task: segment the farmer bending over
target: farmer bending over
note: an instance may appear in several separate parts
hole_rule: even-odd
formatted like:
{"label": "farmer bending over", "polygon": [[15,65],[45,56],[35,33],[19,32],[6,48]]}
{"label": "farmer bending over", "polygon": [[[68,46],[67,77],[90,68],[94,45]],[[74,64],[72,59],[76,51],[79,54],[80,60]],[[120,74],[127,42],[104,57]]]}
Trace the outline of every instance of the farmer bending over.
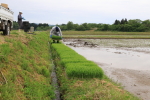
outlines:
{"label": "farmer bending over", "polygon": [[52,28],[50,33],[53,33],[50,35],[54,35],[59,36],[61,35],[60,30],[60,28],[56,26]]}
{"label": "farmer bending over", "polygon": [[[62,36],[61,30],[58,26],[54,26],[51,30],[50,32],[50,36],[53,40],[54,43],[56,39],[53,38],[53,36],[57,36],[61,38]],[[58,43],[60,39],[57,39],[57,41]]]}

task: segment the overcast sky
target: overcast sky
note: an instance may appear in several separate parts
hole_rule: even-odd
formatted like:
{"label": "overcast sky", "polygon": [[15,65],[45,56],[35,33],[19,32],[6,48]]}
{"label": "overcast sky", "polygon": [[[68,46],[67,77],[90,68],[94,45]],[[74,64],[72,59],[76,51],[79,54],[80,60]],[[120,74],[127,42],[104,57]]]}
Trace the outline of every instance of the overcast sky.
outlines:
{"label": "overcast sky", "polygon": [[14,12],[14,19],[16,22],[18,13],[20,11],[24,12],[22,16],[31,23],[33,22],[36,23],[40,23],[59,24],[65,24],[69,21],[71,21],[74,23],[82,24],[83,23],[98,23],[113,24],[116,19],[121,20],[122,18],[133,19],[138,19],[145,20],[150,19],[150,0],[0,0],[0,3],[4,3],[8,4],[10,9]]}

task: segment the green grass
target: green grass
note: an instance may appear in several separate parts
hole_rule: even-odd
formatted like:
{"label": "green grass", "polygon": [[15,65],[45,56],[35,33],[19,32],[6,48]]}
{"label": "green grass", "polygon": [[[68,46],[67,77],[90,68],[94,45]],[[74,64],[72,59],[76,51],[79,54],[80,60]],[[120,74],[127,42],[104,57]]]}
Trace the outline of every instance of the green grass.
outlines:
{"label": "green grass", "polygon": [[3,44],[1,45],[0,46],[0,62],[8,62],[8,58],[7,57],[10,53],[11,52],[9,44]]}
{"label": "green grass", "polygon": [[102,31],[94,31],[90,30],[92,31],[63,31],[63,38],[65,39],[69,39],[67,38],[72,39],[150,39],[150,32],[118,32]]}
{"label": "green grass", "polygon": [[12,31],[10,35],[11,36],[6,36],[0,35],[0,38],[4,38],[4,43],[3,40],[1,45],[0,43],[0,70],[3,74],[7,81],[7,83],[4,79],[0,73],[0,99],[3,100],[42,100],[40,99],[48,100],[52,100],[54,97],[54,90],[50,83],[51,83],[51,79],[50,75],[51,73],[50,62],[49,58],[50,59],[48,50],[48,36],[47,32],[39,32],[41,33],[36,32],[36,35],[28,34],[27,34],[23,32]]}
{"label": "green grass", "polygon": [[15,34],[18,35],[19,33],[15,31],[14,31],[12,32],[11,33],[11,34]]}
{"label": "green grass", "polygon": [[66,100],[75,100],[73,99],[80,100],[139,100],[139,99],[133,96],[127,92],[122,89],[118,86],[107,79],[100,80],[98,79],[70,79],[68,83],[69,83],[68,87],[69,87],[65,93],[64,98]]}
{"label": "green grass", "polygon": [[62,32],[64,36],[65,35],[150,35],[150,32],[119,32],[113,31],[115,32],[111,31],[95,31],[92,30],[88,31],[64,31]]}

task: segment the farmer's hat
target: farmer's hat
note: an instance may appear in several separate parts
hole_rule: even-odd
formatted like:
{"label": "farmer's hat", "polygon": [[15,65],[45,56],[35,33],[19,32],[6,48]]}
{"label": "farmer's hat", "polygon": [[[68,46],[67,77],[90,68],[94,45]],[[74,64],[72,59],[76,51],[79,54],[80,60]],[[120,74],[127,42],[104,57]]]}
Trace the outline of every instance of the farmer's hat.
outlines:
{"label": "farmer's hat", "polygon": [[22,11],[20,11],[18,12],[22,14]]}

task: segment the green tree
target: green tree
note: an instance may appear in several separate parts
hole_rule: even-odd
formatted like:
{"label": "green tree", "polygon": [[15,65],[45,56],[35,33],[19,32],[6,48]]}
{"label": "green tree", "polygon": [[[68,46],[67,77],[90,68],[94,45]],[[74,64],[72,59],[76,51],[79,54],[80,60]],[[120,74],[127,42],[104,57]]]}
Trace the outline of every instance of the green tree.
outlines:
{"label": "green tree", "polygon": [[80,26],[77,26],[76,30],[79,31],[85,31],[86,30],[84,26],[82,25],[78,25]]}
{"label": "green tree", "polygon": [[110,28],[109,24],[102,24],[101,27],[98,28],[97,31],[108,31]]}
{"label": "green tree", "polygon": [[131,32],[133,30],[132,26],[128,24],[124,24],[124,30],[122,31],[127,32]]}
{"label": "green tree", "polygon": [[123,18],[120,23],[121,24],[125,24],[125,20]]}
{"label": "green tree", "polygon": [[45,31],[50,30],[51,27],[47,26],[48,27],[41,26],[39,26],[35,29],[38,31]]}
{"label": "green tree", "polygon": [[109,29],[109,25],[107,24],[103,24],[102,28],[100,29],[103,31],[108,31]]}
{"label": "green tree", "polygon": [[91,28],[97,28],[99,26],[95,23],[88,23],[88,26]]}
{"label": "green tree", "polygon": [[81,24],[84,26],[86,30],[90,30],[90,26],[86,23]]}
{"label": "green tree", "polygon": [[19,29],[19,26],[17,22],[15,21],[13,21],[13,29],[16,29],[14,30]]}
{"label": "green tree", "polygon": [[139,32],[144,32],[148,30],[148,28],[143,25],[139,26],[141,27],[136,28],[136,31]]}
{"label": "green tree", "polygon": [[113,25],[119,25],[120,23],[120,21],[116,19]]}
{"label": "green tree", "polygon": [[150,20],[146,20],[142,22],[142,24],[145,28],[146,27],[147,30],[145,31],[150,31]]}
{"label": "green tree", "polygon": [[129,20],[128,22],[129,26],[130,24],[131,26],[133,30],[131,31],[136,32],[140,29],[136,29],[142,25],[142,21],[139,19],[135,19],[133,20]]}
{"label": "green tree", "polygon": [[78,24],[74,24],[74,29],[76,30],[79,25]]}
{"label": "green tree", "polygon": [[128,21],[125,17],[124,23],[127,24],[128,22]]}
{"label": "green tree", "polygon": [[29,25],[34,27],[34,29],[35,31],[38,26],[38,24],[34,23],[29,23],[31,24]]}
{"label": "green tree", "polygon": [[67,30],[67,26],[66,25],[62,25],[60,26],[59,26],[62,31],[63,31]]}
{"label": "green tree", "polygon": [[74,29],[74,27],[73,22],[69,21],[67,24],[67,29],[70,30]]}

